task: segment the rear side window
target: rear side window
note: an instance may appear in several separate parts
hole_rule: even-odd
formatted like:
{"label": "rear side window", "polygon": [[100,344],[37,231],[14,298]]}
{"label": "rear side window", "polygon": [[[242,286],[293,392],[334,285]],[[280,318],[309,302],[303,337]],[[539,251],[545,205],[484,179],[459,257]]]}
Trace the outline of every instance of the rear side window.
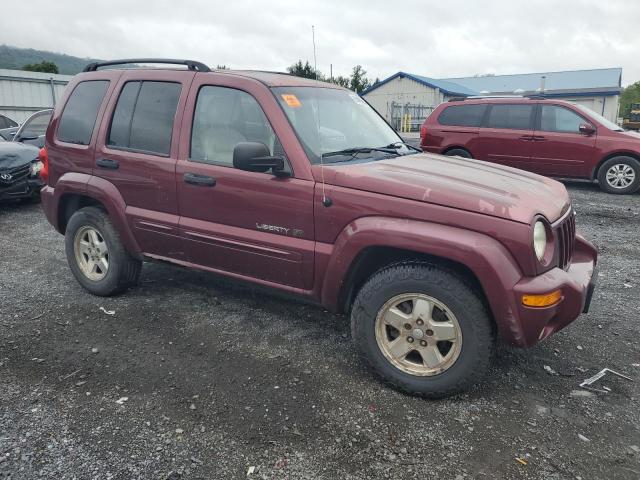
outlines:
{"label": "rear side window", "polygon": [[480,126],[483,117],[486,109],[486,104],[473,104],[471,105],[455,105],[447,107],[438,117],[438,121],[441,125],[456,126],[465,126],[476,127]]}
{"label": "rear side window", "polygon": [[491,107],[486,127],[490,128],[511,129],[532,129],[532,116],[534,109],[534,104],[508,104],[502,105],[496,104]]}
{"label": "rear side window", "polygon": [[588,123],[583,118],[575,113],[571,110],[560,106],[546,105],[542,105],[541,112],[541,130],[551,132],[574,133],[580,133],[579,128],[580,124]]}
{"label": "rear side window", "polygon": [[65,142],[86,145],[90,143],[91,137],[96,121],[98,111],[106,93],[110,81],[102,80],[95,81],[87,81],[79,83],[75,88],[70,97],[63,111],[58,129],[58,140]]}
{"label": "rear side window", "polygon": [[171,82],[143,81],[145,82],[130,82],[126,83],[120,94],[112,119],[107,143],[110,148],[125,149],[167,156],[170,152],[174,120],[181,91],[181,84]]}

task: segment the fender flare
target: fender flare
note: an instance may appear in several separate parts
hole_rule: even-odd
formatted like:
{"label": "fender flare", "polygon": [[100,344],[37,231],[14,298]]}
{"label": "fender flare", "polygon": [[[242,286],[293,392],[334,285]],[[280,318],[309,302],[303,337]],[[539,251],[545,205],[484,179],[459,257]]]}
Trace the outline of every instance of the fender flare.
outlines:
{"label": "fender flare", "polygon": [[107,180],[92,175],[86,186],[86,195],[100,202],[106,209],[109,215],[110,219],[119,235],[126,249],[129,253],[137,258],[141,257],[142,252],[133,234],[126,217],[126,204],[122,196],[116,186]]}
{"label": "fender flare", "polygon": [[359,218],[347,225],[337,237],[328,263],[321,290],[321,301],[323,305],[338,305],[343,287],[348,287],[345,283],[353,263],[365,248],[374,247],[389,247],[446,259],[466,266],[477,278],[482,288],[499,330],[505,337],[518,341],[524,338],[522,329],[514,314],[517,310],[516,298],[513,292],[513,287],[523,276],[518,264],[507,249],[498,241],[482,233],[435,223],[388,217],[373,216]]}
{"label": "fender flare", "polygon": [[67,173],[59,178],[54,188],[46,187],[43,197],[43,207],[47,217],[57,231],[62,233],[62,227],[60,223],[58,214],[62,197],[66,194],[81,195],[92,199],[100,203],[106,210],[127,251],[136,258],[140,258],[141,250],[131,231],[126,218],[126,204],[118,189],[109,181],[92,175],[80,173]]}

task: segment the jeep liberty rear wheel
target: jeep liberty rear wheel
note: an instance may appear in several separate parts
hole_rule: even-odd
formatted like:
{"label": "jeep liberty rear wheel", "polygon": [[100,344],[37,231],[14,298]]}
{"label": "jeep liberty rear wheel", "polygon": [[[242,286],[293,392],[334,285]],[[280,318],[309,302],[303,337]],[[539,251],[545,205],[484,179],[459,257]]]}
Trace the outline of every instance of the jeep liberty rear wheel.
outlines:
{"label": "jeep liberty rear wheel", "polygon": [[373,275],[360,290],[354,303],[351,319],[352,336],[359,351],[372,367],[387,383],[405,392],[431,398],[440,398],[464,391],[480,380],[488,369],[495,348],[495,334],[493,322],[477,294],[456,274],[445,269],[421,262],[408,262],[389,266]]}
{"label": "jeep liberty rear wheel", "polygon": [[65,247],[68,263],[76,279],[86,290],[95,295],[108,296],[120,293],[137,283],[141,269],[141,262],[135,259],[127,252],[109,218],[103,210],[95,207],[85,207],[74,213],[68,223],[65,234]]}
{"label": "jeep liberty rear wheel", "polygon": [[625,156],[618,156],[610,159],[603,163],[598,171],[598,182],[601,189],[606,192],[614,194],[632,194],[640,188],[640,162],[631,157]]}

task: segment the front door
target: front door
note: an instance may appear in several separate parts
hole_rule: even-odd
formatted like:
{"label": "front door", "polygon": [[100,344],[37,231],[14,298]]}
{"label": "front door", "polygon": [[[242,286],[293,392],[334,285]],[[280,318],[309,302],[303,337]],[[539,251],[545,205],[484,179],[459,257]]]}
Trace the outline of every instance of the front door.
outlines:
{"label": "front door", "polygon": [[533,124],[535,105],[531,103],[518,103],[516,104],[490,104],[482,126],[479,131],[475,156],[479,159],[527,170],[531,170],[530,160],[533,131]]}
{"label": "front door", "polygon": [[540,104],[539,125],[536,130],[532,144],[532,163],[546,174],[555,176],[578,177],[589,177],[591,161],[595,153],[596,133],[588,135],[580,132],[579,128],[581,124],[592,125],[589,121],[573,110],[564,106],[549,104]]}
{"label": "front door", "polygon": [[105,115],[107,119],[101,128],[95,155],[94,175],[106,179],[116,187],[126,206],[127,221],[143,253],[178,259],[183,257],[181,242],[178,232],[178,214],[175,171],[179,137],[179,115],[183,110],[190,84],[194,76],[193,72],[169,71],[153,72],[153,81],[141,80],[138,72],[132,71],[123,74]]}
{"label": "front door", "polygon": [[308,290],[312,287],[314,254],[313,181],[295,178],[295,171],[288,178],[278,178],[270,172],[252,172],[235,169],[232,161],[234,147],[240,142],[259,142],[265,144],[272,155],[287,156],[276,134],[255,97],[248,91],[212,84],[211,80],[205,80],[210,83],[194,84],[187,105],[187,112],[194,111],[193,115],[185,115],[184,128],[189,128],[189,138],[184,131],[176,172],[180,219],[180,231],[188,261],[237,276]]}

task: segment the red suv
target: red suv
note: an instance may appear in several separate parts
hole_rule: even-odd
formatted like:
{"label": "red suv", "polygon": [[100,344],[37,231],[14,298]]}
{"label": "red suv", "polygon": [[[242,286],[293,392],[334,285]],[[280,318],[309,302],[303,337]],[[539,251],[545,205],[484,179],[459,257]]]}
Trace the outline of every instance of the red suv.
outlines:
{"label": "red suv", "polygon": [[578,178],[596,180],[604,191],[617,194],[632,194],[640,188],[640,134],[633,132],[625,131],[617,125],[587,108],[564,101],[535,97],[487,97],[455,100],[439,105],[425,121],[421,129],[421,144],[423,151],[484,160],[514,167],[548,176]]}
{"label": "red suv", "polygon": [[139,278],[143,261],[160,260],[217,273],[296,295],[337,312],[350,312],[353,341],[383,379],[404,391],[434,397],[455,393],[478,381],[488,367],[496,340],[523,347],[531,346],[569,324],[588,308],[593,290],[596,249],[575,232],[575,216],[564,185],[548,178],[489,164],[422,153],[403,143],[394,130],[357,94],[334,85],[271,72],[213,71],[194,61],[171,61],[188,69],[103,68],[128,61],[93,64],[70,82],[52,117],[41,158],[44,164],[42,202],[48,221],[64,236],[68,263],[77,281],[93,295],[114,295],[134,285]]}

